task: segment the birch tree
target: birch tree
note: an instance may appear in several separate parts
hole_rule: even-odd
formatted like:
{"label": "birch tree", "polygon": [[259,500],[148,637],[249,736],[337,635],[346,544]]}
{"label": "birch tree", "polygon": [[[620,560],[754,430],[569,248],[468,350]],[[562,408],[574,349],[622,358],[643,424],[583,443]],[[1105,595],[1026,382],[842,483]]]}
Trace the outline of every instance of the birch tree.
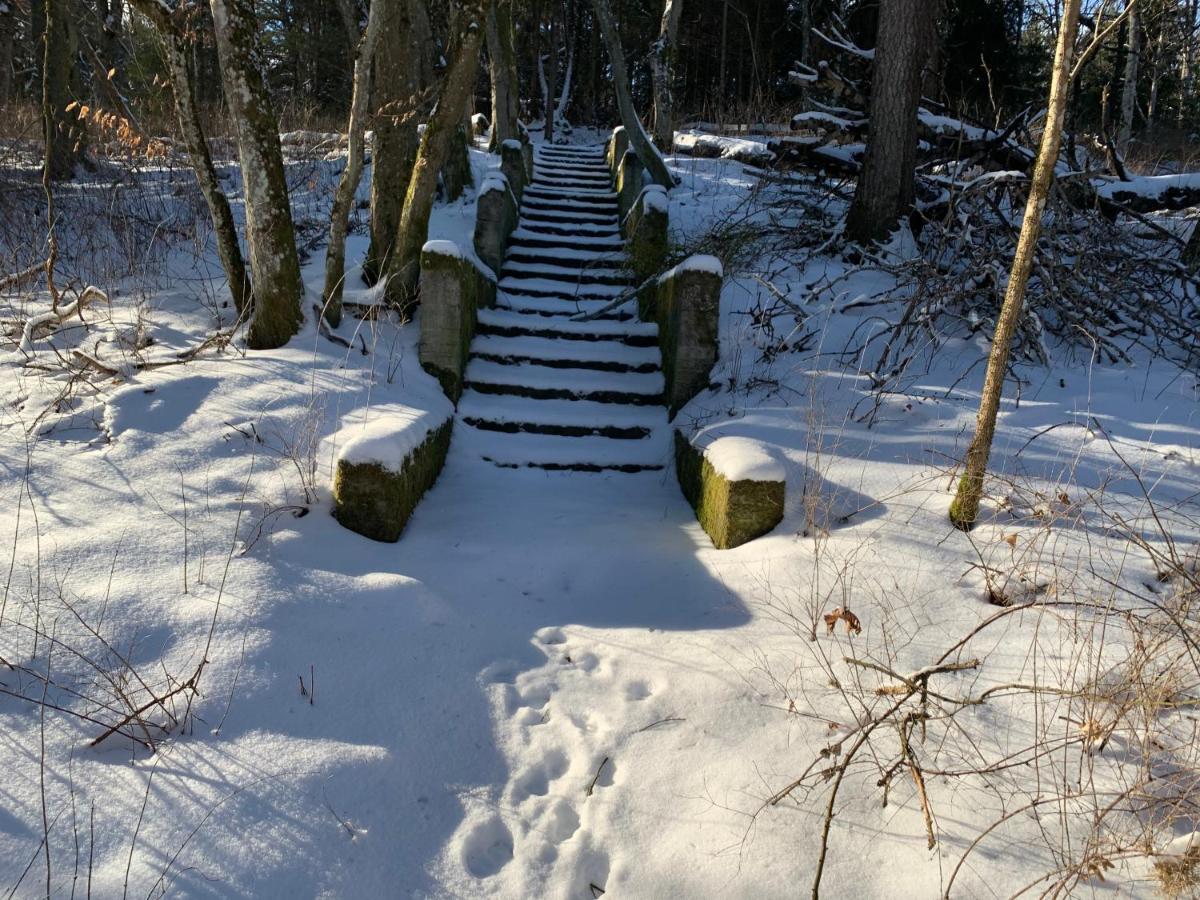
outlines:
{"label": "birch tree", "polygon": [[168,9],[156,0],[132,0],[132,6],[150,22],[159,39],[168,79],[172,91],[176,116],[181,139],[212,221],[219,259],[226,276],[234,303],[240,314],[251,301],[251,288],[228,199],[222,188],[214,165],[196,101],[195,79],[191,64],[192,49],[181,26]]}
{"label": "birch tree", "polygon": [[1047,112],[1020,233],[990,352],[974,436],[968,449],[963,473],[958,484],[956,496],[950,507],[950,519],[954,526],[965,531],[973,528],[977,518],[1014,332],[1022,311],[1027,284],[1035,259],[1043,214],[1051,188],[1059,155],[1069,87],[1073,79],[1072,60],[1080,13],[1080,0],[1065,0],[1057,38]]}
{"label": "birch tree", "polygon": [[330,215],[330,238],[326,253],[323,298],[323,314],[331,325],[337,326],[341,322],[345,269],[345,246],[350,214],[363,168],[365,127],[368,114],[372,72],[383,2],[373,0],[370,4],[367,23],[357,47],[354,65],[352,96],[348,125],[348,158],[337,187]]}
{"label": "birch tree", "polygon": [[880,5],[870,103],[866,154],[846,223],[846,234],[852,241],[867,242],[886,238],[902,215],[913,205],[917,143],[917,122],[923,68],[936,39],[936,22],[941,0],[882,0]]}
{"label": "birch tree", "polygon": [[1127,0],[1127,30],[1126,53],[1118,143],[1122,153],[1127,153],[1131,139],[1135,114],[1142,36],[1140,6],[1135,0]]}
{"label": "birch tree", "polygon": [[389,302],[402,306],[411,303],[415,297],[419,273],[420,251],[427,238],[428,225],[437,186],[438,174],[447,160],[456,131],[461,126],[468,101],[473,92],[483,41],[488,0],[462,0],[455,18],[456,30],[452,37],[449,54],[450,62],[438,93],[436,106],[422,134],[406,192],[395,241],[395,248],[388,261],[386,297]]}
{"label": "birch tree", "polygon": [[673,149],[674,121],[674,67],[679,23],[683,6],[683,0],[665,0],[658,38],[652,46],[649,56],[653,79],[654,103],[653,135],[656,145],[664,152],[670,153]]}
{"label": "birch tree", "polygon": [[252,0],[210,0],[228,110],[234,125],[242,173],[246,222],[245,233],[254,287],[254,310],[247,339],[251,349],[268,349],[283,346],[296,332],[303,319],[301,304],[302,286],[277,124],[263,78],[255,62],[257,24]]}

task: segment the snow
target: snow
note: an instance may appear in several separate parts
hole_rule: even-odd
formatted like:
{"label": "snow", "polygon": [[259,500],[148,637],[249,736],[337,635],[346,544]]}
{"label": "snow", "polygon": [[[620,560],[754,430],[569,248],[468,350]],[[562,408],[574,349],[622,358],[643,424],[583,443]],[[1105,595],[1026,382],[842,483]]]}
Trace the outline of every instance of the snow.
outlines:
{"label": "snow", "polygon": [[[329,513],[333,464],[376,428],[410,443],[450,412],[447,398],[417,362],[418,323],[348,315],[331,342],[310,321],[285,349],[206,351],[184,365],[176,357],[234,319],[209,247],[200,258],[175,244],[156,278],[111,291],[112,305],[33,345],[36,366],[78,346],[125,373],[83,392],[74,377],[30,367],[12,339],[0,352],[0,534],[13,565],[0,627],[0,656],[33,672],[0,671],[0,685],[39,698],[46,663],[78,690],[102,690],[110,675],[143,697],[117,652],[158,688],[207,662],[193,721],[151,752],[121,737],[91,748],[97,726],[47,709],[44,732],[36,703],[0,694],[5,775],[0,817],[0,886],[18,898],[41,896],[43,785],[56,897],[70,894],[77,834],[95,897],[166,893],[189,897],[590,897],[712,897],[740,900],[808,893],[828,785],[772,806],[765,802],[867,715],[884,676],[857,677],[841,659],[891,652],[895,672],[915,672],[999,610],[985,601],[978,562],[1006,572],[1063,562],[1062,596],[1095,565],[1126,558],[1112,602],[1159,589],[1154,563],[1081,508],[1101,490],[1165,553],[1125,458],[1170,514],[1192,514],[1200,470],[1198,379],[1142,356],[1133,367],[1102,366],[1059,349],[1052,368],[1016,367],[1023,389],[1004,395],[984,521],[970,536],[947,526],[951,471],[964,452],[983,380],[979,344],[951,337],[892,389],[877,395],[855,363],[838,363],[845,337],[874,317],[841,310],[884,278],[831,255],[731,268],[722,291],[721,357],[706,389],[674,418],[727,475],[787,480],[786,517],[771,534],[730,551],[715,551],[677,488],[662,407],[606,410],[591,401],[542,401],[545,422],[653,427],[645,442],[523,434],[505,462],[640,459],[664,470],[637,474],[571,474],[498,468],[477,458],[488,434],[456,422],[447,466],[395,545],[380,545],[342,529]],[[928,778],[939,844],[929,851],[912,781],[898,778],[884,807],[875,769],[863,764],[840,786],[822,897],[941,897],[949,873],[980,829],[1029,800],[1026,766],[996,771],[988,782]],[[980,670],[939,683],[978,691],[1031,676],[1031,652],[1055,674],[1086,658],[1084,679],[1105,671],[1058,618],[1028,609],[985,639]],[[1058,814],[1013,816],[966,864],[951,896],[1011,896],[1057,864]],[[669,196],[673,242],[682,246],[739,215],[758,181],[730,159],[669,158],[682,183]],[[916,755],[1021,752],[1041,722],[1024,699],[973,708],[955,719],[964,737],[912,739]],[[1037,764],[1087,773],[1104,801],[1129,747],[1088,754],[1067,741]],[[1155,897],[1150,859],[1128,852],[1078,895]],[[429,237],[469,246],[475,199],[435,207]],[[806,321],[776,320],[769,336],[750,314],[769,300],[755,273],[805,305]],[[468,378],[561,386],[568,370],[471,364]],[[654,334],[652,324],[539,317],[539,327],[584,335]],[[467,389],[460,412],[528,422],[529,403]],[[864,633],[807,633],[808,621],[849,600]],[[357,278],[367,239],[361,228],[348,239],[347,306],[376,297]],[[605,373],[600,383],[644,393],[662,389],[660,375]],[[100,669],[30,639],[39,621],[65,646],[86,646]],[[499,301],[559,311],[600,305],[502,294]],[[25,320],[48,304],[4,298],[5,316]],[[1195,845],[1192,824],[1155,848],[1176,855]],[[521,320],[505,308],[481,311],[481,323],[512,327]],[[304,265],[310,300],[320,292],[321,253]],[[1045,720],[1055,734],[1070,732],[1066,704]],[[815,333],[808,349],[777,349],[801,330]],[[813,296],[822,280],[839,279],[837,297]],[[98,629],[109,649],[91,639],[70,610]],[[322,165],[320,193],[336,181],[336,167]],[[1064,772],[1043,768],[1048,791]],[[127,349],[142,328],[154,341]],[[473,150],[478,172],[495,162]],[[896,753],[895,729],[878,745]]]}
{"label": "snow", "polygon": [[1093,183],[1098,194],[1105,199],[1119,199],[1123,195],[1158,199],[1172,191],[1200,191],[1200,172],[1190,172],[1164,175],[1146,176],[1132,176],[1127,182],[1116,179],[1094,179]]}
{"label": "snow", "polygon": [[699,254],[687,258],[659,277],[659,284],[686,272],[695,272],[712,274],[720,278],[724,278],[724,269],[719,259],[711,255]]}
{"label": "snow", "polygon": [[445,423],[453,412],[448,402],[442,408],[435,410],[416,409],[400,404],[391,404],[370,408],[365,412],[353,414],[351,419],[357,419],[335,435],[333,442],[337,446],[336,461],[351,464],[376,464],[391,472],[401,472],[405,462],[412,452],[425,441],[429,434]]}
{"label": "snow", "polygon": [[474,251],[472,241],[461,244],[455,241],[444,239],[428,240],[422,247],[422,253],[429,253],[469,262],[482,274],[491,281],[496,281],[496,276],[487,265],[480,260]]}
{"label": "snow", "polygon": [[765,139],[755,140],[715,135],[697,131],[675,132],[674,145],[676,150],[686,154],[696,155],[701,151],[705,151],[703,155],[724,158],[734,158],[752,165],[767,165],[774,161],[776,155],[766,147]]}

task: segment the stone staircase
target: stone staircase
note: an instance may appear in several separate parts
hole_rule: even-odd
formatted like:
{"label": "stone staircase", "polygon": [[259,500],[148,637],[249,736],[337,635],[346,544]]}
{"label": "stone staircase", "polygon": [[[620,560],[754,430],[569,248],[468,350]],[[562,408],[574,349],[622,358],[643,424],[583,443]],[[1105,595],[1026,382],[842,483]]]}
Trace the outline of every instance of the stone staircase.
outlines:
{"label": "stone staircase", "polygon": [[518,227],[513,232],[499,279],[496,308],[480,310],[459,407],[454,442],[469,454],[501,467],[594,472],[637,472],[663,469],[670,453],[670,435],[662,399],[664,386],[656,325],[638,321],[631,304],[587,322],[572,321],[573,315],[595,311],[631,287],[616,196],[602,146],[543,146],[536,153],[533,180],[523,193]]}

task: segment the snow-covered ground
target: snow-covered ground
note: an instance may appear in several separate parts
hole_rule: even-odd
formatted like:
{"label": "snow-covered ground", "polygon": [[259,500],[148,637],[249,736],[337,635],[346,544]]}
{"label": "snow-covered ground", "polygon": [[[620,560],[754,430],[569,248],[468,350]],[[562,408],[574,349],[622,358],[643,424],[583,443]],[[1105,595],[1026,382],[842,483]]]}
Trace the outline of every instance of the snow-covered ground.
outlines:
{"label": "snow-covered ground", "polygon": [[[832,767],[886,701],[889,676],[842,662],[847,656],[918,673],[1001,609],[987,603],[988,584],[1010,600],[1095,593],[1107,578],[1143,595],[1157,592],[1155,560],[1121,536],[1117,515],[1158,549],[1143,485],[1180,546],[1190,546],[1200,472],[1197,376],[1155,362],[1118,370],[1066,352],[1055,369],[1024,369],[1019,404],[1008,391],[994,449],[989,520],[968,537],[947,524],[953,470],[972,432],[985,342],[949,339],[923,370],[876,398],[865,378],[832,357],[865,320],[833,303],[813,305],[790,350],[754,325],[767,288],[748,272],[733,272],[722,298],[722,353],[713,381],[675,420],[690,428],[751,439],[788,477],[786,518],[768,537],[717,552],[696,523],[671,472],[605,475],[497,469],[452,446],[447,466],[396,545],[377,544],[340,528],[329,514],[329,478],[339,436],[387,404],[444,412],[448,402],[416,362],[417,325],[347,318],[339,331],[349,349],[307,328],[282,351],[203,353],[187,364],[150,367],[201,341],[213,327],[212,288],[184,278],[182,255],[138,307],[121,298],[71,344],[120,371],[86,391],[61,374],[43,342],[33,368],[9,341],[0,357],[0,524],[7,576],[0,620],[0,890],[18,897],[69,895],[227,897],[765,898],[807,895],[816,868],[830,779],[818,776],[775,805],[767,802],[819,759]],[[1004,693],[947,721],[904,726],[923,766],[936,843],[930,850],[917,782],[905,768],[884,792],[877,784],[901,742],[889,723],[840,784],[822,897],[934,897],[1011,896],[1048,872],[1084,866],[1075,895],[1151,896],[1156,888],[1145,847],[1112,848],[1088,835],[1089,797],[1097,809],[1127,774],[1132,747],[1096,752],[1073,738],[1089,711]],[[968,695],[1005,683],[1103,681],[1131,651],[1047,607],[1002,617],[963,652],[979,666],[932,680],[936,692]],[[740,213],[754,178],[732,160],[677,159],[671,212],[681,243]],[[186,691],[143,718],[188,721],[151,751],[124,736],[92,744],[129,706],[183,685],[200,667],[199,693],[185,717]],[[821,255],[769,274],[793,298],[846,263]],[[430,237],[470,241],[471,196],[436,210]],[[1041,740],[1054,751],[1010,771],[1001,762]],[[837,607],[854,610],[863,633],[819,621]],[[315,296],[323,262],[319,249],[304,268]],[[154,339],[135,354],[121,347],[137,329]],[[352,261],[366,250],[361,232],[347,246]],[[1155,833],[1184,833],[1183,814]],[[844,283],[846,302],[871,286]],[[983,759],[995,770],[965,777]]]}

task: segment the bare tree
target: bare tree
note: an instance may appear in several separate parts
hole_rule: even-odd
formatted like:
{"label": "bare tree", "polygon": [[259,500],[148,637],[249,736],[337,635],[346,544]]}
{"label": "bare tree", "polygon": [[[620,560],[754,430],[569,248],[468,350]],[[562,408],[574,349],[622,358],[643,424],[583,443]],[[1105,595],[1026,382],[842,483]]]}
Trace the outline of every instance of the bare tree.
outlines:
{"label": "bare tree", "polygon": [[251,301],[251,289],[228,199],[222,188],[214,165],[196,101],[194,74],[191,65],[192,51],[184,29],[176,19],[180,12],[172,13],[156,0],[132,0],[132,6],[152,24],[160,40],[168,77],[172,91],[181,140],[185,148],[213,224],[219,258],[226,276],[234,303],[240,313]]}
{"label": "bare tree", "polygon": [[1061,145],[1063,124],[1069,88],[1073,77],[1072,60],[1080,13],[1080,0],[1066,0],[1059,28],[1046,118],[1017,246],[989,357],[974,437],[968,449],[964,471],[959,481],[956,496],[950,508],[950,520],[958,528],[969,531],[975,524],[982,495],[984,478],[991,447],[1013,336],[1022,311],[1027,283],[1035,260],[1043,213],[1049,196]]}
{"label": "bare tree", "polygon": [[1127,33],[1125,66],[1121,105],[1121,116],[1118,140],[1121,153],[1126,153],[1130,143],[1136,110],[1137,87],[1141,49],[1141,21],[1140,6],[1137,0],[1127,0]]}
{"label": "bare tree", "polygon": [[487,23],[487,44],[491,85],[491,131],[489,149],[495,152],[504,141],[519,138],[519,86],[514,43],[511,0],[496,0],[489,12]]}
{"label": "bare tree", "polygon": [[379,0],[382,4],[373,80],[376,111],[372,156],[370,211],[370,244],[363,267],[364,280],[372,284],[386,271],[394,246],[404,199],[419,141],[416,114],[423,93],[432,81],[432,66],[429,54],[431,31],[424,0]]}
{"label": "bare tree", "polygon": [[936,39],[936,22],[941,0],[882,0],[880,5],[871,93],[866,154],[846,223],[846,234],[852,240],[866,242],[885,238],[913,203],[917,142],[917,116],[921,93],[922,71]]}
{"label": "bare tree", "polygon": [[70,179],[83,156],[86,145],[86,131],[72,104],[79,97],[79,77],[77,59],[78,35],[67,0],[44,0],[42,7],[42,31],[44,38],[44,54],[42,58],[42,77],[43,99],[42,108],[45,148],[44,165],[50,180]]}
{"label": "bare tree", "polygon": [[387,266],[388,280],[386,295],[389,302],[401,305],[409,304],[415,296],[419,272],[420,251],[427,238],[428,225],[437,186],[438,176],[448,157],[457,129],[461,128],[468,101],[473,91],[484,36],[487,0],[463,0],[458,10],[449,53],[450,62],[437,97],[437,104],[422,134],[405,197],[393,251]]}
{"label": "bare tree", "polygon": [[330,238],[326,254],[323,299],[323,315],[333,326],[339,325],[341,319],[345,268],[345,245],[350,213],[361,176],[363,162],[365,129],[371,85],[371,76],[376,45],[378,37],[382,3],[376,0],[370,3],[367,25],[357,49],[354,67],[352,99],[348,125],[348,158],[337,188],[330,216]]}
{"label": "bare tree", "polygon": [[268,349],[283,346],[297,331],[303,318],[301,303],[302,286],[277,123],[263,78],[255,62],[258,27],[252,0],[210,0],[227,104],[236,131],[246,213],[245,232],[254,287],[254,311],[247,338],[251,349]]}
{"label": "bare tree", "polygon": [[674,120],[674,67],[678,29],[684,0],[665,0],[658,39],[652,46],[649,57],[653,76],[654,94],[654,140],[659,149],[668,153],[673,150]]}
{"label": "bare tree", "polygon": [[613,84],[622,121],[631,145],[654,182],[668,189],[674,186],[674,181],[664,161],[645,132],[633,103],[623,49],[608,0],[590,0],[594,13],[609,54],[613,78]]}
{"label": "bare tree", "polygon": [[10,4],[0,4],[0,108],[8,104],[12,92],[13,54],[17,22],[16,9]]}

